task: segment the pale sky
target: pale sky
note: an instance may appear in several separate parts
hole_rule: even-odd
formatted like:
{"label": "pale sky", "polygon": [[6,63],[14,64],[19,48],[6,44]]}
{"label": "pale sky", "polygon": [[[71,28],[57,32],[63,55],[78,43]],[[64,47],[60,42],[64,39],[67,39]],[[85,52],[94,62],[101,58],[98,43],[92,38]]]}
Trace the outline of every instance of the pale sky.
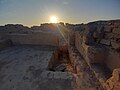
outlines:
{"label": "pale sky", "polygon": [[85,23],[93,21],[102,20],[120,19],[120,0],[0,0],[0,25],[9,24],[21,24],[29,26],[35,25],[39,25],[42,23],[48,23],[50,22],[49,19],[51,16],[56,16],[60,22],[73,23]]}

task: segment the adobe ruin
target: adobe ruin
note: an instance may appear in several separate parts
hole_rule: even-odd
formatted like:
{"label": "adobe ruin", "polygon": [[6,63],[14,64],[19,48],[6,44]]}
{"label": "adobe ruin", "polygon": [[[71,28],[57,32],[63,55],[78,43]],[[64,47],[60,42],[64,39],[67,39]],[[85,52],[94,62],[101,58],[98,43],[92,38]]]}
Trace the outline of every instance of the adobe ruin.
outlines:
{"label": "adobe ruin", "polygon": [[40,26],[34,26],[30,28],[22,25],[13,25],[11,24],[3,26],[0,26],[0,90],[119,90],[120,88],[120,31],[120,20],[112,20],[108,21],[101,21],[91,22],[87,24],[75,24],[77,25],[60,23],[56,24],[43,24]]}

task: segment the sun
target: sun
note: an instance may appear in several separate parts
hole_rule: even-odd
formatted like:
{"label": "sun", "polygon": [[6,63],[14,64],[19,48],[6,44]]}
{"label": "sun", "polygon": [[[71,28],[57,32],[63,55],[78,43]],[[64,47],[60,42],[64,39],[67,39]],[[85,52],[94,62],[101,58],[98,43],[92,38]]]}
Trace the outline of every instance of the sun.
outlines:
{"label": "sun", "polygon": [[57,17],[55,16],[51,16],[50,18],[50,22],[53,23],[57,23],[58,21]]}

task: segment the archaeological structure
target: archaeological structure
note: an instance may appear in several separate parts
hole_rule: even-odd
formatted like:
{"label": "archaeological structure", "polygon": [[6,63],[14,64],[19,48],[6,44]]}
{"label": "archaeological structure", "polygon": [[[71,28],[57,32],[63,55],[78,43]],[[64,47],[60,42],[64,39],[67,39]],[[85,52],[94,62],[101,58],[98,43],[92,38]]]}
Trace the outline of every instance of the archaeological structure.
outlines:
{"label": "archaeological structure", "polygon": [[85,24],[65,24],[61,22],[56,24],[48,23],[42,24],[39,26],[35,26],[29,27],[18,24],[14,25],[12,24],[8,24],[4,26],[0,26],[0,90],[120,90],[120,20],[110,20],[108,21],[98,21],[92,22]]}

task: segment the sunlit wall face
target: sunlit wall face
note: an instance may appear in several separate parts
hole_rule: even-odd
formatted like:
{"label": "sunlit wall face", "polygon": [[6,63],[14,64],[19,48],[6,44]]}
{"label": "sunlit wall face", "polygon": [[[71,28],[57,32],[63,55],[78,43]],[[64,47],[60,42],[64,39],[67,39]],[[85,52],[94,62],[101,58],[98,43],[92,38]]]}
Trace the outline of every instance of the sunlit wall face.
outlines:
{"label": "sunlit wall face", "polygon": [[52,15],[56,15],[59,19],[60,22],[77,23],[85,23],[90,21],[111,19],[119,19],[120,17],[120,10],[119,12],[120,6],[120,0],[0,0],[0,25],[3,25],[9,23],[21,23],[25,25],[31,26],[32,25],[40,25],[41,23],[50,22],[49,17]]}

